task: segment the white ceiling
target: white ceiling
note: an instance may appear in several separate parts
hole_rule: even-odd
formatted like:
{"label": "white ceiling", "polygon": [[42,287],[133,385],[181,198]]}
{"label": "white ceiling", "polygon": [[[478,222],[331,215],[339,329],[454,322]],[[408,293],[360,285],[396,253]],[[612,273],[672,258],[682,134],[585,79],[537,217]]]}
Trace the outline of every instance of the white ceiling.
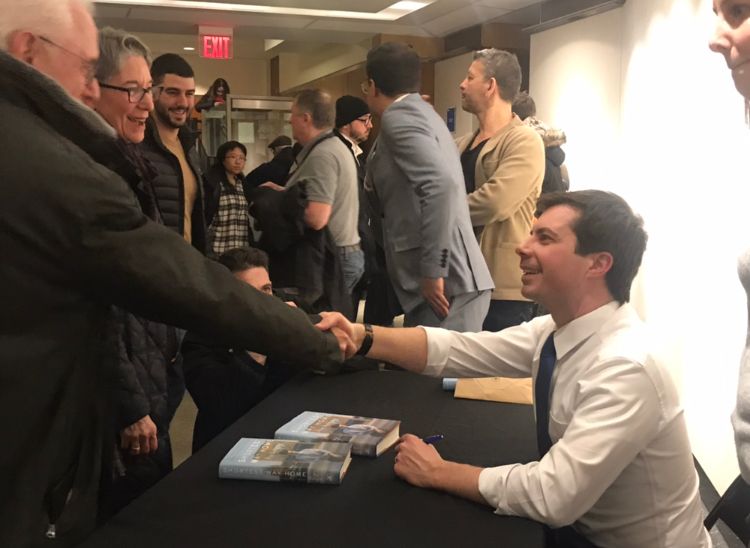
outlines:
{"label": "white ceiling", "polygon": [[[95,2],[97,23],[101,26],[109,25],[136,33],[141,32],[176,36],[175,49],[197,35],[199,25],[234,27],[235,42],[247,41],[246,49],[257,48],[256,55],[265,55],[260,39],[278,39],[287,41],[282,48],[286,51],[295,50],[301,51],[324,43],[359,44],[379,33],[432,37],[440,37],[471,26],[524,13],[523,8],[536,4],[540,0],[436,0],[431,4],[395,21],[372,20],[258,13],[243,13],[197,9],[174,8]],[[322,10],[352,11],[375,14],[393,4],[397,0],[220,0],[224,3]]]}

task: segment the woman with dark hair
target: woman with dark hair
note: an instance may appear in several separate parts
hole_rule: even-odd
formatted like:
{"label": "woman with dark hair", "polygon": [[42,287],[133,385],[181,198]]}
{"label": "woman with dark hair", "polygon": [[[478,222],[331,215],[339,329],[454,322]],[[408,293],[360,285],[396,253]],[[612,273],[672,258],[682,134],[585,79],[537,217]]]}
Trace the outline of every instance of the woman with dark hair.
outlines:
{"label": "woman with dark hair", "polygon": [[222,78],[217,78],[210,87],[204,96],[199,100],[195,106],[195,110],[199,112],[203,110],[209,110],[216,106],[223,105],[226,101],[226,96],[231,92],[227,81]]}
{"label": "woman with dark hair", "polygon": [[[745,111],[746,119],[750,124],[750,0],[714,0],[713,4],[714,10],[717,15],[716,31],[710,42],[711,50],[723,55],[730,70],[737,90],[745,98]],[[741,365],[736,408],[732,416],[740,470],[745,481],[750,483],[750,329]],[[740,279],[749,298],[748,302],[750,318],[750,249],[739,259],[738,270]]]}
{"label": "woman with dark hair", "polygon": [[205,200],[206,225],[208,229],[208,254],[214,256],[218,256],[230,249],[249,246],[253,243],[248,204],[244,189],[245,180],[243,170],[245,165],[247,150],[243,144],[237,141],[227,141],[218,148],[215,163],[206,175]]}

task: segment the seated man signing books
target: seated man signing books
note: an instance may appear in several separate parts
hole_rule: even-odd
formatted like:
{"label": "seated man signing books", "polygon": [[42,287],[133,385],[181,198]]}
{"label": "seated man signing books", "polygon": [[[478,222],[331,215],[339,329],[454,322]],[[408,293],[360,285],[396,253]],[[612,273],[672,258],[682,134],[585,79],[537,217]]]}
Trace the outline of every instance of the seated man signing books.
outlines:
{"label": "seated man signing books", "polygon": [[[443,460],[434,447],[411,435],[402,436],[398,446],[394,473],[416,486],[442,490],[492,506],[498,514],[527,517],[547,524],[548,546],[577,546],[674,548],[711,546],[703,524],[697,477],[678,396],[668,372],[656,362],[642,323],[628,301],[631,283],[641,263],[647,240],[642,221],[619,196],[606,192],[591,190],[543,195],[537,204],[537,220],[528,239],[518,247],[524,296],[543,305],[551,314],[499,332],[458,333],[436,328],[391,329],[350,324],[339,313],[326,314],[319,328],[338,327],[348,331],[352,342],[348,352],[359,351],[377,359],[395,363],[411,371],[437,376],[532,376],[540,460],[525,464],[507,464],[485,469]],[[493,436],[491,423],[486,425],[486,435]]]}

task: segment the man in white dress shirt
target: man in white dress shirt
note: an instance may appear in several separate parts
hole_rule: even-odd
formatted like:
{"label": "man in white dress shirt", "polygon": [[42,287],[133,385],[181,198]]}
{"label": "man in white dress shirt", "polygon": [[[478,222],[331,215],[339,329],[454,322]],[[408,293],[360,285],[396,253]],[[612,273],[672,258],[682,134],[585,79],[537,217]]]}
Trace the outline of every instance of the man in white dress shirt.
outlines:
{"label": "man in white dress shirt", "polygon": [[[352,343],[349,349],[427,375],[467,377],[490,376],[533,377],[536,394],[543,382],[550,383],[548,428],[539,427],[552,447],[540,449],[540,461],[483,468],[442,460],[435,447],[410,434],[402,437],[397,448],[395,474],[417,486],[439,489],[494,507],[497,514],[527,517],[547,524],[551,546],[574,546],[679,548],[711,546],[711,541],[703,526],[697,474],[694,467],[683,414],[671,377],[655,360],[645,328],[628,301],[631,283],[640,265],[647,238],[642,221],[618,195],[592,190],[544,195],[538,203],[537,220],[528,239],[518,247],[524,296],[543,305],[551,314],[496,333],[458,333],[435,328],[392,329],[351,324],[338,314],[327,314],[319,327],[339,326],[349,330]],[[540,354],[551,342],[553,354],[551,383],[540,370]],[[541,395],[535,403],[538,412]]]}

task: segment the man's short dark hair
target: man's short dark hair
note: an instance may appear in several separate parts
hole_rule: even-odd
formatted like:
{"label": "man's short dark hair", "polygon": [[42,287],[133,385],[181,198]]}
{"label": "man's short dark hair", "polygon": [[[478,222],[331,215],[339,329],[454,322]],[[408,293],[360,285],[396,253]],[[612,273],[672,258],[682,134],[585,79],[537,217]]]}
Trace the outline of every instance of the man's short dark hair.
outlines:
{"label": "man's short dark hair", "polygon": [[166,74],[172,74],[184,78],[194,78],[194,72],[189,63],[179,55],[171,53],[167,53],[155,58],[151,66],[151,76],[153,81],[153,85],[158,85],[162,83]]}
{"label": "man's short dark hair", "polygon": [[243,272],[252,268],[260,268],[269,269],[269,259],[267,254],[262,250],[251,247],[241,247],[228,250],[219,257],[218,261],[229,269],[233,273]]}
{"label": "man's short dark hair", "polygon": [[521,120],[525,120],[529,117],[532,117],[536,115],[536,106],[532,97],[526,92],[522,92],[517,95],[512,104],[512,112],[516,114]]}
{"label": "man's short dark hair", "polygon": [[317,129],[324,129],[333,127],[335,115],[335,108],[334,103],[331,97],[328,93],[316,88],[309,88],[302,90],[296,94],[294,102],[301,111],[311,115],[313,126]]}
{"label": "man's short dark hair", "polygon": [[474,52],[473,60],[482,62],[484,75],[487,80],[494,78],[497,84],[500,97],[506,101],[511,102],[519,92],[522,79],[522,71],[516,55],[506,51],[493,48],[489,48]]}
{"label": "man's short dark hair", "polygon": [[421,80],[421,65],[419,57],[414,49],[404,44],[396,42],[388,42],[368,51],[366,63],[366,73],[368,78],[373,80],[377,89],[388,97],[394,97],[401,94],[419,92]]}
{"label": "man's short dark hair", "polygon": [[577,239],[576,254],[583,255],[599,252],[609,252],[613,258],[613,265],[606,275],[606,284],[613,297],[622,304],[629,301],[631,284],[640,266],[648,238],[643,226],[643,220],[639,215],[635,214],[625,200],[613,193],[597,190],[586,190],[570,192],[554,192],[542,195],[537,204],[537,217],[547,210],[558,205],[566,205],[580,212],[572,227]]}

